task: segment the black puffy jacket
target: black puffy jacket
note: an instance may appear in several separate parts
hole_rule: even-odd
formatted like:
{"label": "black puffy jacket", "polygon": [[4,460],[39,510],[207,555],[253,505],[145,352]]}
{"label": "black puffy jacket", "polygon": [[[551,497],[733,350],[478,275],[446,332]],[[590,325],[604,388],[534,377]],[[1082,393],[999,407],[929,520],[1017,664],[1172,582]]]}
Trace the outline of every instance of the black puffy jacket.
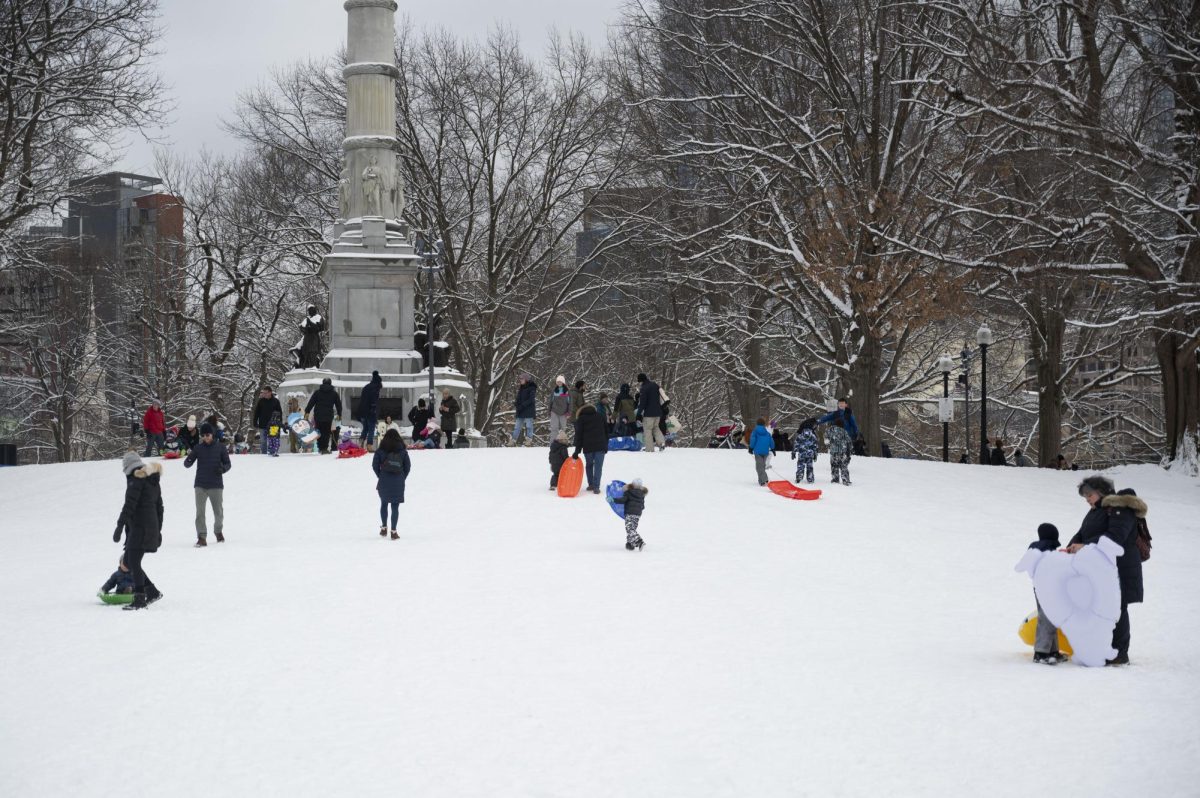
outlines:
{"label": "black puffy jacket", "polygon": [[330,422],[336,416],[342,416],[342,406],[339,395],[332,385],[322,384],[312,396],[306,406],[305,413],[313,412],[314,417],[317,422]]}
{"label": "black puffy jacket", "polygon": [[1136,543],[1137,517],[1146,517],[1147,505],[1137,496],[1109,495],[1087,513],[1079,530],[1069,543],[1095,544],[1103,534],[1123,547],[1123,554],[1116,559],[1122,602],[1127,603],[1138,603],[1143,601],[1142,561]]}
{"label": "black puffy jacket", "polygon": [[160,464],[151,463],[136,470],[128,476],[124,503],[117,524],[118,531],[124,529],[126,550],[156,552],[162,542],[161,531],[163,519],[160,479],[162,468]]}
{"label": "black puffy jacket", "polygon": [[536,382],[531,379],[526,381],[518,390],[515,402],[515,414],[517,418],[534,418],[536,415],[536,397],[537,387]]}
{"label": "black puffy jacket", "polygon": [[575,448],[573,456],[578,456],[581,451],[588,453],[606,452],[608,448],[607,426],[604,417],[596,411],[595,406],[585,405],[580,411],[575,424]]}
{"label": "black puffy jacket", "polygon": [[272,420],[277,413],[282,418],[282,407],[277,397],[273,396],[269,398],[260,398],[256,404],[253,415],[254,417],[254,426],[259,429],[269,428],[272,424]]}

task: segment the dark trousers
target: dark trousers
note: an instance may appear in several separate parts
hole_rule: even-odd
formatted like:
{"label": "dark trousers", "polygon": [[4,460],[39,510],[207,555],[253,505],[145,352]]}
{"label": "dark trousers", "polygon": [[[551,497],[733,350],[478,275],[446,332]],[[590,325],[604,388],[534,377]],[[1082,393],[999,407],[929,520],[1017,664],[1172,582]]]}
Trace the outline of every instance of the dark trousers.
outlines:
{"label": "dark trousers", "polygon": [[319,433],[318,446],[318,450],[323,453],[328,452],[329,450],[330,437],[332,429],[332,419],[326,420],[318,420],[316,422],[316,427]]}
{"label": "dark trousers", "polygon": [[585,471],[587,482],[589,489],[599,487],[601,479],[603,464],[606,452],[584,452],[585,464]]}
{"label": "dark trousers", "polygon": [[134,594],[141,594],[148,593],[152,595],[158,592],[156,587],[146,574],[142,566],[142,559],[146,552],[139,550],[132,550],[126,549],[124,557],[125,563],[134,579]]}
{"label": "dark trousers", "polygon": [[381,522],[381,526],[387,526],[389,510],[390,508],[390,527],[392,531],[396,531],[398,519],[398,511],[399,501],[392,501],[381,498],[380,512]]}
{"label": "dark trousers", "polygon": [[455,430],[455,420],[451,417],[442,417],[442,428],[446,435],[445,448],[449,449],[453,447],[453,437]]}
{"label": "dark trousers", "polygon": [[151,456],[151,449],[153,448],[156,455],[161,453],[165,449],[164,437],[164,433],[157,433],[145,432],[146,442],[146,446],[142,456],[145,457]]}
{"label": "dark trousers", "polygon": [[363,424],[363,432],[360,441],[368,445],[374,445],[376,429],[378,420],[376,415],[364,415],[360,422]]}
{"label": "dark trousers", "polygon": [[1121,602],[1121,613],[1113,632],[1112,647],[1118,650],[1118,655],[1127,657],[1131,636],[1129,615],[1128,612],[1128,604],[1124,601]]}

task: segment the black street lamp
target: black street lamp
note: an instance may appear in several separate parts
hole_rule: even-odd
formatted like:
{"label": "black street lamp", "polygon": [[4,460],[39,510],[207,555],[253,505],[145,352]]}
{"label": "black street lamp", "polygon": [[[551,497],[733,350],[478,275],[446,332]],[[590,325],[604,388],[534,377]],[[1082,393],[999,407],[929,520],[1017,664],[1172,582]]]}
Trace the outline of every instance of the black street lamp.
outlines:
{"label": "black street lamp", "polygon": [[971,368],[971,362],[975,354],[969,347],[965,347],[960,354],[963,371],[959,376],[958,381],[963,388],[964,394],[964,435],[963,452],[964,462],[969,462],[970,440],[970,387],[969,380]]}
{"label": "black street lamp", "polygon": [[949,463],[949,376],[954,364],[951,356],[946,352],[938,359],[938,368],[943,374],[943,404],[947,406],[940,409],[943,420],[943,461]]}
{"label": "black street lamp", "polygon": [[427,236],[423,237],[422,250],[418,253],[423,260],[423,264],[420,268],[426,272],[427,282],[425,321],[426,332],[429,380],[428,396],[431,411],[435,404],[434,365],[434,329],[432,312],[434,276],[442,267],[441,261],[444,253],[444,245],[440,238],[435,239],[432,232]]}
{"label": "black street lamp", "polygon": [[990,460],[990,454],[988,444],[987,417],[987,377],[986,359],[987,349],[994,342],[993,334],[985,322],[977,332],[976,339],[980,349],[981,369],[981,399],[980,422],[981,433],[980,452],[980,464],[988,464]]}

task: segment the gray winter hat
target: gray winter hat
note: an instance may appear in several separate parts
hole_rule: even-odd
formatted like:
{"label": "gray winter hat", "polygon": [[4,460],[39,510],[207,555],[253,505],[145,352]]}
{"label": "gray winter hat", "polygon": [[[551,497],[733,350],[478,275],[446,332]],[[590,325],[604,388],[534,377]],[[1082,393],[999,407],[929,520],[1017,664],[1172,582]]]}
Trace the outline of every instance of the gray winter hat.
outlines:
{"label": "gray winter hat", "polygon": [[144,466],[144,463],[136,452],[131,450],[125,453],[122,463],[122,469],[125,475],[128,476],[138,469]]}

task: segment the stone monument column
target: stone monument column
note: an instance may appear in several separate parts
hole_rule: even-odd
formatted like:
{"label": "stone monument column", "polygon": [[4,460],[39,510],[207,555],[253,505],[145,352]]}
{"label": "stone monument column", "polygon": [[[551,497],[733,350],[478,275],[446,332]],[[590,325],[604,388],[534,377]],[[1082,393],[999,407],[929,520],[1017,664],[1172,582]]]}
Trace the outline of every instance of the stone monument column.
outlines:
{"label": "stone monument column", "polygon": [[[326,315],[331,348],[319,368],[293,369],[280,384],[281,393],[311,393],[324,377],[330,377],[342,398],[346,420],[354,418],[359,394],[374,370],[379,372],[385,384],[381,394],[381,414],[400,415],[395,410],[396,399],[403,402],[404,412],[428,392],[429,373],[423,370],[421,354],[414,350],[416,278],[419,261],[401,217],[404,209],[404,188],[397,161],[396,112],[396,82],[399,77],[394,55],[396,0],[345,0],[343,6],[348,15],[347,63],[343,71],[347,88],[347,116],[344,143],[344,166],[337,182],[339,218],[334,226],[332,248],[323,260],[320,273],[330,292]],[[448,368],[435,369],[435,389],[449,388],[466,410],[473,405],[473,391],[463,375]]]}

